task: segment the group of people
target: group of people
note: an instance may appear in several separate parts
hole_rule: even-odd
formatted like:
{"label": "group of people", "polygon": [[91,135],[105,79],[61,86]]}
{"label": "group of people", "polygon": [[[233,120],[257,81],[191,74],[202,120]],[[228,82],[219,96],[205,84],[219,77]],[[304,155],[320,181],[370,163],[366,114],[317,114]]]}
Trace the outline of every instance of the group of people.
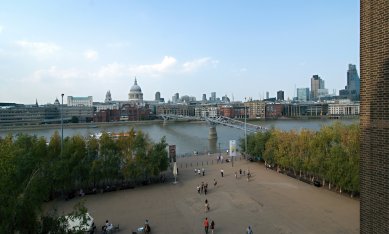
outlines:
{"label": "group of people", "polygon": [[213,234],[214,233],[215,223],[212,219],[211,223],[209,223],[207,216],[203,222],[203,224],[205,231],[205,233],[208,234],[209,228],[211,229],[211,234]]}
{"label": "group of people", "polygon": [[195,175],[199,175],[200,177],[200,175],[205,176],[205,170],[203,167],[201,170],[196,168],[194,170]]}
{"label": "group of people", "polygon": [[[204,231],[205,229],[205,234],[208,234],[209,230],[210,228],[211,230],[211,234],[214,234],[215,224],[214,220],[211,221],[211,223],[209,223],[208,217],[205,217],[204,222],[203,220]],[[251,225],[249,225],[246,230],[246,234],[253,234],[253,231]]]}
{"label": "group of people", "polygon": [[[247,172],[246,174],[246,171],[242,171],[242,169],[239,169],[239,177],[241,177],[243,172],[243,177],[244,175],[245,177],[247,173],[247,181],[249,181],[250,177],[251,177],[251,173],[249,169],[247,169]],[[236,180],[238,177],[238,172],[235,171],[234,173]]]}
{"label": "group of people", "polygon": [[201,194],[204,192],[205,195],[207,195],[208,188],[208,184],[207,182],[203,183],[205,182],[201,182],[201,187],[199,184],[197,187],[197,191],[200,195]]}
{"label": "group of people", "polygon": [[[208,234],[210,229],[212,234],[214,233],[215,225],[215,223],[213,219],[210,223],[207,217],[206,216],[203,222],[204,229],[206,234]],[[251,176],[251,173],[249,169],[245,170],[240,169],[234,173],[236,178],[244,176],[245,178],[247,175],[247,180],[248,182]],[[208,183],[206,182],[201,182],[201,185],[197,185],[197,191],[199,194],[203,194],[207,195],[208,187]],[[205,176],[205,171],[203,167],[202,170],[196,168],[194,169],[195,175],[204,176]],[[204,208],[206,214],[210,209],[210,205],[208,199],[205,199]],[[253,231],[251,226],[249,225],[246,230],[246,234],[253,234]],[[223,157],[224,156],[220,155],[217,158],[217,162],[223,162]],[[221,177],[224,177],[224,171],[225,170],[221,169],[220,170]],[[217,183],[216,179],[214,177],[213,185],[214,183],[214,187],[216,187]]]}

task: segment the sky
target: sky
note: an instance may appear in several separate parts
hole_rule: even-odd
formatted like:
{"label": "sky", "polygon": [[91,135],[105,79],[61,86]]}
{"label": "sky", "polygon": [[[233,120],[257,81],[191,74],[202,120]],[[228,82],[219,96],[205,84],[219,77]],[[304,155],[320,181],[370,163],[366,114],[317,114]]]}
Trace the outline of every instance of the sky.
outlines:
{"label": "sky", "polygon": [[209,97],[212,91],[219,97],[226,95],[232,100],[239,101],[249,98],[256,100],[265,98],[268,91],[273,98],[278,90],[285,91],[285,99],[296,96],[296,88],[310,87],[310,78],[316,74],[321,77],[330,93],[345,88],[348,64],[356,64],[359,74],[359,0],[248,0],[244,1],[220,0],[135,1],[125,0],[105,1],[81,0],[27,1],[1,1],[0,6],[0,102],[33,103],[37,100],[39,104],[53,103],[56,98],[60,99],[62,92],[65,96],[93,96],[94,101],[104,101],[106,92],[110,90],[113,100],[127,100],[129,91],[136,78],[146,100],[153,100],[158,90],[167,102],[175,94],[194,96],[200,101],[203,93]]}

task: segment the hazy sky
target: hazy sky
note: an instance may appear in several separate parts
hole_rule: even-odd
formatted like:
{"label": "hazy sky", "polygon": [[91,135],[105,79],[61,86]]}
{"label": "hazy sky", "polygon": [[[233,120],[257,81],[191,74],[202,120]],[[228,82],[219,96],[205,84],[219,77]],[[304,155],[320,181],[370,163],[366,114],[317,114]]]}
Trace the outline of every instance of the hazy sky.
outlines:
{"label": "hazy sky", "polygon": [[159,90],[166,101],[175,93],[194,96],[199,100],[204,92],[209,97],[214,90],[218,97],[226,95],[235,100],[242,100],[246,97],[263,99],[267,90],[273,98],[278,90],[285,90],[285,98],[295,96],[295,88],[310,87],[310,78],[315,74],[321,76],[330,92],[344,88],[346,81],[346,73],[349,63],[356,64],[359,72],[359,0],[275,0],[229,1],[225,0],[133,1],[52,0],[48,1],[1,1],[0,6],[0,102],[35,103],[36,98],[40,104],[51,103],[64,92],[65,96],[93,96],[94,101],[104,101],[105,93],[110,89],[113,100],[127,100],[135,75],[147,101],[154,98],[155,92]]}

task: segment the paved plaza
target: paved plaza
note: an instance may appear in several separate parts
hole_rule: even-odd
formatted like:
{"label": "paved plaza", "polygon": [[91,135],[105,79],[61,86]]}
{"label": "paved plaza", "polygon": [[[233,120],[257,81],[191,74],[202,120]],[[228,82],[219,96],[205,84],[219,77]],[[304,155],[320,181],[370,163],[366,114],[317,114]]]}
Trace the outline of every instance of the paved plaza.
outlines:
{"label": "paved plaza", "polygon": [[[215,222],[215,233],[235,234],[244,233],[248,225],[252,225],[253,233],[359,233],[359,201],[322,188],[318,188],[276,172],[272,170],[266,170],[263,164],[250,162],[239,158],[232,167],[231,163],[216,164],[216,155],[178,158],[179,174],[177,184],[167,183],[143,186],[132,189],[101,194],[85,196],[86,206],[95,220],[98,232],[107,219],[115,225],[120,224],[120,233],[129,233],[143,224],[145,219],[149,220],[152,232],[165,234],[176,233],[205,233],[202,224],[205,217]],[[59,212],[70,212],[72,208],[81,198],[77,198],[69,201],[56,201],[49,204],[58,208]],[[208,182],[208,191],[207,195],[197,193],[196,187],[202,182]],[[239,176],[239,169],[250,170],[252,177],[248,182],[246,177]],[[205,168],[205,176],[195,175],[194,168]],[[211,209],[205,213],[204,204],[207,198]],[[220,169],[224,169],[224,178],[220,173]],[[217,181],[217,187],[213,185],[214,177]],[[235,178],[235,172],[238,172],[238,178]]]}

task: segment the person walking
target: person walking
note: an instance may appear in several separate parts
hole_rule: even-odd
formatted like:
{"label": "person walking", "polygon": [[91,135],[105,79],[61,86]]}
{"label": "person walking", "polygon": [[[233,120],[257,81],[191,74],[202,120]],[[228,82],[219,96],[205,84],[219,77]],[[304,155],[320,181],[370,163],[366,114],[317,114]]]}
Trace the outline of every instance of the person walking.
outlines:
{"label": "person walking", "polygon": [[210,208],[209,205],[207,198],[205,201],[205,212],[209,211]]}
{"label": "person walking", "polygon": [[216,179],[214,177],[214,187],[216,187],[217,183]]}
{"label": "person walking", "polygon": [[214,234],[215,223],[214,220],[212,220],[210,225],[211,233],[212,234]]}
{"label": "person walking", "polygon": [[221,176],[224,177],[224,170],[222,168],[221,170],[220,173],[221,171]]}
{"label": "person walking", "polygon": [[247,229],[246,228],[246,233],[249,234],[253,234],[253,231],[250,225],[249,225]]}
{"label": "person walking", "polygon": [[208,234],[209,224],[209,220],[208,222],[207,216],[203,222],[204,230],[205,230],[205,234]]}

